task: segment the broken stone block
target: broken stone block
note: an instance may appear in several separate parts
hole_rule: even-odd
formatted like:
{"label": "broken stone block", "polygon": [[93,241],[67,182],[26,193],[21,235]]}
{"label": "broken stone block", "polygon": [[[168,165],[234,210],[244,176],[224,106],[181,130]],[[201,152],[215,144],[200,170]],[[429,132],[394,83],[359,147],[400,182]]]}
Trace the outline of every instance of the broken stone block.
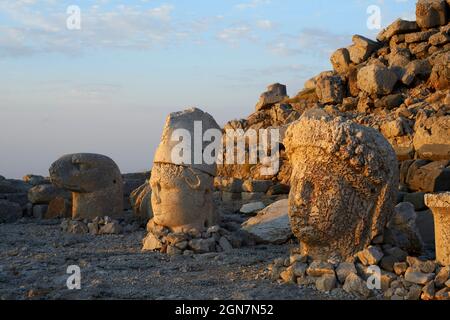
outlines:
{"label": "broken stone block", "polygon": [[263,202],[253,202],[244,205],[241,207],[240,212],[244,214],[252,214],[256,213],[260,211],[266,207]]}
{"label": "broken stone block", "polygon": [[280,273],[280,276],[282,280],[286,283],[294,283],[296,278],[295,277],[292,266],[291,266],[287,268],[287,269]]}
{"label": "broken stone block", "polygon": [[430,161],[450,160],[450,144],[427,144],[422,146],[418,151],[417,149],[417,154],[419,159],[432,160]]}
{"label": "broken stone block", "polygon": [[293,263],[292,266],[294,274],[297,277],[304,277],[306,273],[306,271],[308,267],[309,266],[305,263],[299,262],[301,261],[297,261]]}
{"label": "broken stone block", "polygon": [[348,49],[344,48],[343,48],[336,50],[332,55],[330,59],[334,69],[337,73],[343,75],[347,74],[350,68],[351,61],[350,56]]}
{"label": "broken stone block", "polygon": [[445,160],[443,161],[435,161],[420,167],[412,174],[408,176],[407,183],[408,186],[411,190],[429,193],[446,191],[450,191],[450,169],[446,168],[450,161]]}
{"label": "broken stone block", "polygon": [[437,288],[441,288],[446,285],[447,282],[450,278],[450,266],[445,266],[440,269],[434,281]]}
{"label": "broken stone block", "polygon": [[435,285],[434,281],[430,281],[423,287],[422,292],[421,299],[426,301],[433,300],[435,295],[436,290],[435,289]]}
{"label": "broken stone block", "polygon": [[350,273],[346,279],[343,288],[346,292],[360,297],[367,298],[369,297],[371,293],[367,286],[367,283],[363,280],[357,275],[353,273]]}
{"label": "broken stone block", "polygon": [[450,88],[450,66],[447,61],[450,61],[450,52],[445,52],[440,55],[436,57],[436,60],[433,66],[429,81],[434,88],[440,90],[444,90]]}
{"label": "broken stone block", "polygon": [[406,34],[405,37],[405,42],[407,43],[411,43],[428,41],[430,37],[438,32],[437,30],[428,30],[430,31],[425,31],[413,33]]}
{"label": "broken stone block", "polygon": [[387,226],[391,233],[397,246],[406,251],[420,254],[423,249],[423,241],[420,234],[416,224],[416,213],[412,204],[407,202],[399,203],[395,208],[395,213],[393,217],[389,222]]}
{"label": "broken stone block", "polygon": [[434,273],[424,273],[415,269],[410,267],[406,270],[405,275],[405,280],[416,284],[424,285],[430,281],[434,279],[435,275]]}
{"label": "broken stone block", "polygon": [[336,274],[340,283],[344,283],[346,279],[350,273],[357,274],[357,271],[355,266],[354,263],[348,262],[342,262],[344,263],[340,263],[336,269]]}
{"label": "broken stone block", "polygon": [[436,291],[435,298],[437,300],[450,300],[450,288],[448,287],[443,289],[442,289],[437,292]]}
{"label": "broken stone block", "polygon": [[267,91],[263,93],[260,97],[260,99],[256,106],[256,111],[258,111],[269,108],[270,107],[277,103],[279,103],[288,98],[287,94],[287,90],[286,86],[278,83],[268,86]]}
{"label": "broken stone block", "polygon": [[371,55],[375,51],[380,47],[379,43],[359,35],[354,35],[352,39],[353,45],[348,48],[349,53],[351,61],[355,63],[355,64],[359,64],[367,60]]}
{"label": "broken stone block", "polygon": [[329,292],[333,289],[336,288],[336,282],[337,284],[336,278],[334,274],[325,274],[316,280],[316,286],[317,290],[324,292]]}
{"label": "broken stone block", "polygon": [[149,232],[145,238],[143,240],[143,244],[142,251],[152,251],[159,250],[161,249],[163,245],[162,243],[153,233]]}
{"label": "broken stone block", "polygon": [[316,88],[316,93],[319,99],[322,104],[338,104],[342,102],[344,95],[344,89],[343,82],[340,76],[322,76],[317,79]]}
{"label": "broken stone block", "polygon": [[288,199],[276,202],[259,212],[256,217],[251,218],[242,225],[243,229],[257,238],[259,242],[264,243],[282,244],[292,237],[292,232],[290,226],[288,214]]}
{"label": "broken stone block", "polygon": [[404,84],[408,86],[412,84],[415,78],[420,76],[427,77],[430,75],[432,69],[430,63],[426,60],[414,60],[409,63],[406,67],[405,71],[401,79],[401,80]]}
{"label": "broken stone block", "polygon": [[335,274],[333,266],[330,263],[321,261],[315,260],[309,266],[306,271],[307,275],[314,277],[320,277],[327,274],[329,275],[333,275]]}
{"label": "broken stone block", "polygon": [[377,40],[382,42],[389,41],[393,36],[398,35],[414,32],[419,30],[419,28],[416,22],[414,21],[408,21],[400,19],[397,19],[390,25],[385,29],[381,31],[377,37]]}
{"label": "broken stone block", "polygon": [[404,125],[405,127],[405,121],[406,120],[401,117],[400,117],[395,120],[383,123],[380,128],[381,133],[387,138],[393,138],[397,137],[402,136],[405,134]]}
{"label": "broken stone block", "polygon": [[386,108],[390,110],[394,109],[398,107],[404,102],[404,98],[402,94],[390,94],[392,95],[385,96],[375,102],[375,108]]}
{"label": "broken stone block", "polygon": [[369,246],[368,248],[364,250],[357,253],[357,255],[362,264],[366,266],[377,265],[384,255],[383,253],[378,247],[374,246]]}
{"label": "broken stone block", "polygon": [[379,264],[382,269],[390,272],[394,272],[394,264],[398,262],[399,262],[397,258],[396,257],[391,255],[387,255],[382,258]]}
{"label": "broken stone block", "polygon": [[406,262],[396,262],[398,263],[394,263],[393,269],[394,269],[395,274],[399,276],[404,274],[408,268],[408,266]]}
{"label": "broken stone block", "polygon": [[419,0],[416,5],[416,19],[417,25],[421,28],[426,29],[444,25],[447,23],[447,5],[445,0]]}
{"label": "broken stone block", "polygon": [[429,38],[429,43],[434,46],[441,46],[446,44],[450,42],[450,36],[448,33],[442,32],[440,32],[433,35]]}
{"label": "broken stone block", "polygon": [[107,223],[99,229],[99,234],[108,235],[119,234],[122,232],[122,228],[120,224],[116,221],[112,221],[112,222]]}
{"label": "broken stone block", "polygon": [[193,239],[189,241],[189,246],[194,252],[199,253],[206,253],[215,251],[215,241],[212,237],[207,239]]}
{"label": "broken stone block", "polygon": [[386,67],[374,64],[373,65],[367,66],[360,69],[358,73],[358,87],[365,92],[369,94],[387,95],[391,93],[397,81],[397,75]]}

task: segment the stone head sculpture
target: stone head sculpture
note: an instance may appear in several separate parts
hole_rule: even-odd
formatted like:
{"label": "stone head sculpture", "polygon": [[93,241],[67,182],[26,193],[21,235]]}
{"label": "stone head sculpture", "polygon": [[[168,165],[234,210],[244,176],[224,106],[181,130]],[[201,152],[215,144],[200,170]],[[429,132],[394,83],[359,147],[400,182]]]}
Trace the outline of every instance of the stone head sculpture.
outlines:
{"label": "stone head sculpture", "polygon": [[[206,144],[203,138],[205,132],[211,129],[216,129],[220,134],[220,128],[212,116],[198,109],[194,108],[179,112],[170,114],[167,119],[159,147],[156,152],[150,182],[152,193],[151,200],[154,218],[154,222],[175,232],[185,232],[193,228],[201,230],[218,222],[218,216],[213,203],[213,179],[216,174],[216,162],[205,162],[201,154],[206,149]],[[179,133],[183,133],[183,140],[188,140],[183,151],[185,156],[178,157]],[[196,150],[195,145],[200,146]],[[216,142],[220,144],[220,139]],[[202,139],[197,141],[194,139]]]}
{"label": "stone head sculpture", "polygon": [[317,111],[303,117],[288,128],[284,141],[288,157],[292,166],[291,187],[289,198],[289,213],[291,226],[296,237],[300,240],[302,253],[317,259],[325,260],[331,257],[338,257],[345,260],[366,247],[376,236],[381,235],[387,222],[393,213],[398,185],[398,166],[396,156],[392,147],[378,131],[339,118],[331,119]]}
{"label": "stone head sculpture", "polygon": [[52,183],[73,193],[73,205],[72,218],[92,219],[98,216],[104,216],[117,217],[123,214],[123,183],[121,174],[119,169],[113,160],[103,155],[84,153],[72,154],[63,156],[51,165],[49,170]]}
{"label": "stone head sculpture", "polygon": [[168,164],[155,163],[153,167],[151,180],[150,181],[152,189],[152,204],[155,223],[168,228],[174,232],[186,232],[191,229],[203,230],[206,227],[213,225],[217,223],[216,213],[213,202],[212,193],[213,177],[208,174],[192,168]]}

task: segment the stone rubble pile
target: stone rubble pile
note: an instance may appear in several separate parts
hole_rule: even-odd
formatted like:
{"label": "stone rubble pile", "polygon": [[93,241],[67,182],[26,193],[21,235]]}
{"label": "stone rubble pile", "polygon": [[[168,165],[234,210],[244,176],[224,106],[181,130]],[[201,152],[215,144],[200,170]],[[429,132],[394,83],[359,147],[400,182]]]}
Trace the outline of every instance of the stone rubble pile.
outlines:
{"label": "stone rubble pile", "polygon": [[106,235],[121,234],[134,232],[141,229],[141,223],[132,216],[120,219],[113,219],[107,216],[102,217],[98,216],[91,220],[87,219],[80,219],[82,218],[72,219],[68,218],[63,220],[60,225],[63,232],[75,234]]}
{"label": "stone rubble pile", "polygon": [[[414,300],[450,300],[450,266],[443,267],[432,260],[428,260],[424,257],[418,258],[409,256],[406,252],[397,247],[384,245],[380,246],[372,246],[356,254],[354,258],[344,262],[312,260],[310,257],[295,253],[291,254],[289,258],[278,258],[268,266],[268,271],[271,278],[289,284],[296,284],[315,288],[320,291],[331,293],[337,290],[342,290],[360,299]],[[378,266],[381,272],[378,276],[374,272],[374,266]]]}
{"label": "stone rubble pile", "polygon": [[[225,125],[224,129],[240,129],[245,130],[267,128],[279,128],[282,133],[289,124],[297,120],[306,110],[319,107],[333,117],[341,116],[380,131],[393,146],[399,161],[408,161],[407,167],[412,161],[427,160],[420,165],[438,167],[423,185],[418,185],[424,175],[418,171],[409,173],[409,178],[402,181],[403,192],[437,192],[450,190],[450,179],[446,178],[449,173],[450,145],[450,32],[448,4],[445,0],[422,0],[417,3],[417,22],[398,19],[379,34],[376,41],[355,34],[350,47],[337,49],[331,56],[332,71],[325,71],[305,83],[305,88],[292,98],[279,99],[283,94],[271,94],[273,86],[281,88],[280,84],[272,85],[262,97],[255,112],[246,119],[234,120]],[[217,176],[229,178],[250,179],[262,179],[259,175],[259,165],[220,165]],[[262,178],[277,183],[288,184],[291,170],[289,162],[282,147],[280,161],[280,170],[275,176]],[[276,92],[287,92],[285,87]],[[440,184],[433,184],[433,179],[437,179]],[[278,98],[265,99],[269,96]]]}
{"label": "stone rubble pile", "polygon": [[255,240],[251,235],[241,230],[232,231],[218,225],[211,226],[203,232],[195,228],[182,232],[171,232],[169,228],[163,227],[155,223],[153,219],[147,223],[147,235],[142,242],[143,244],[142,251],[155,251],[171,255],[183,255],[202,254],[214,252],[224,252],[244,246],[251,246],[255,245]]}

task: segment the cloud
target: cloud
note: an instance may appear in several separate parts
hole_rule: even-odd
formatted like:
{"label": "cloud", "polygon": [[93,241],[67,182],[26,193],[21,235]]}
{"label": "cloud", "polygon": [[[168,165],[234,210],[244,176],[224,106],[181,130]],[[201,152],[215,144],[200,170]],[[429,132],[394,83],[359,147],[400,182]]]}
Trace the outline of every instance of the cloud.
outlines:
{"label": "cloud", "polygon": [[264,20],[259,20],[256,22],[256,26],[261,29],[266,30],[270,30],[274,28],[274,23],[271,21],[266,19]]}
{"label": "cloud", "polygon": [[256,40],[256,36],[252,33],[251,28],[247,25],[238,25],[232,27],[226,28],[221,31],[216,35],[218,39],[234,46],[236,46],[243,40],[250,40],[252,41]]}
{"label": "cloud", "polygon": [[266,5],[271,3],[271,0],[253,0],[249,1],[237,4],[235,7],[236,8],[240,10],[250,9],[255,8],[261,5]]}
{"label": "cloud", "polygon": [[289,56],[302,54],[306,54],[314,56],[329,57],[335,49],[349,45],[351,41],[351,35],[343,34],[339,34],[326,30],[318,28],[305,28],[297,34],[289,34],[279,35],[276,39],[276,41],[271,41],[267,43],[267,47],[272,53],[283,56]]}
{"label": "cloud", "polygon": [[147,9],[139,5],[121,5],[106,9],[95,5],[81,9],[81,30],[67,30],[66,25],[67,16],[66,7],[51,0],[40,0],[48,4],[37,10],[34,6],[38,4],[38,0],[22,0],[17,2],[0,3],[0,13],[7,17],[11,22],[1,27],[0,40],[0,55],[23,55],[37,53],[61,52],[71,54],[75,54],[91,48],[147,49],[159,45],[165,46],[174,44],[189,35],[189,30],[183,30],[173,21],[172,16],[175,6],[168,4],[163,4],[159,6]]}

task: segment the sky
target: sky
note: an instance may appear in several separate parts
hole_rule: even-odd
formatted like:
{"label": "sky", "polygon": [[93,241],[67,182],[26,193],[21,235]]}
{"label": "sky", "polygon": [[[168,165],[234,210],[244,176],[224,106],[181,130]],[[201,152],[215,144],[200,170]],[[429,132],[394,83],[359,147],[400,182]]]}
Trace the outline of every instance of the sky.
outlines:
{"label": "sky", "polygon": [[[221,126],[230,120],[244,118],[252,113],[259,96],[269,84],[279,82],[287,85],[290,96],[301,90],[305,81],[323,71],[331,69],[329,58],[334,50],[350,45],[353,33],[375,38],[379,31],[373,26],[369,28],[367,22],[374,15],[373,6],[379,9],[381,27],[387,26],[397,18],[414,20],[415,0],[197,0],[135,0],[127,1],[105,0],[0,0],[0,174],[8,178],[20,178],[27,174],[47,175],[50,164],[64,154],[86,152],[105,154],[115,160],[123,173],[150,170],[166,117],[171,112],[197,107],[211,114]],[[72,20],[78,16],[67,8],[71,6],[78,6],[81,20]],[[79,28],[68,27],[68,22],[80,21]]]}

